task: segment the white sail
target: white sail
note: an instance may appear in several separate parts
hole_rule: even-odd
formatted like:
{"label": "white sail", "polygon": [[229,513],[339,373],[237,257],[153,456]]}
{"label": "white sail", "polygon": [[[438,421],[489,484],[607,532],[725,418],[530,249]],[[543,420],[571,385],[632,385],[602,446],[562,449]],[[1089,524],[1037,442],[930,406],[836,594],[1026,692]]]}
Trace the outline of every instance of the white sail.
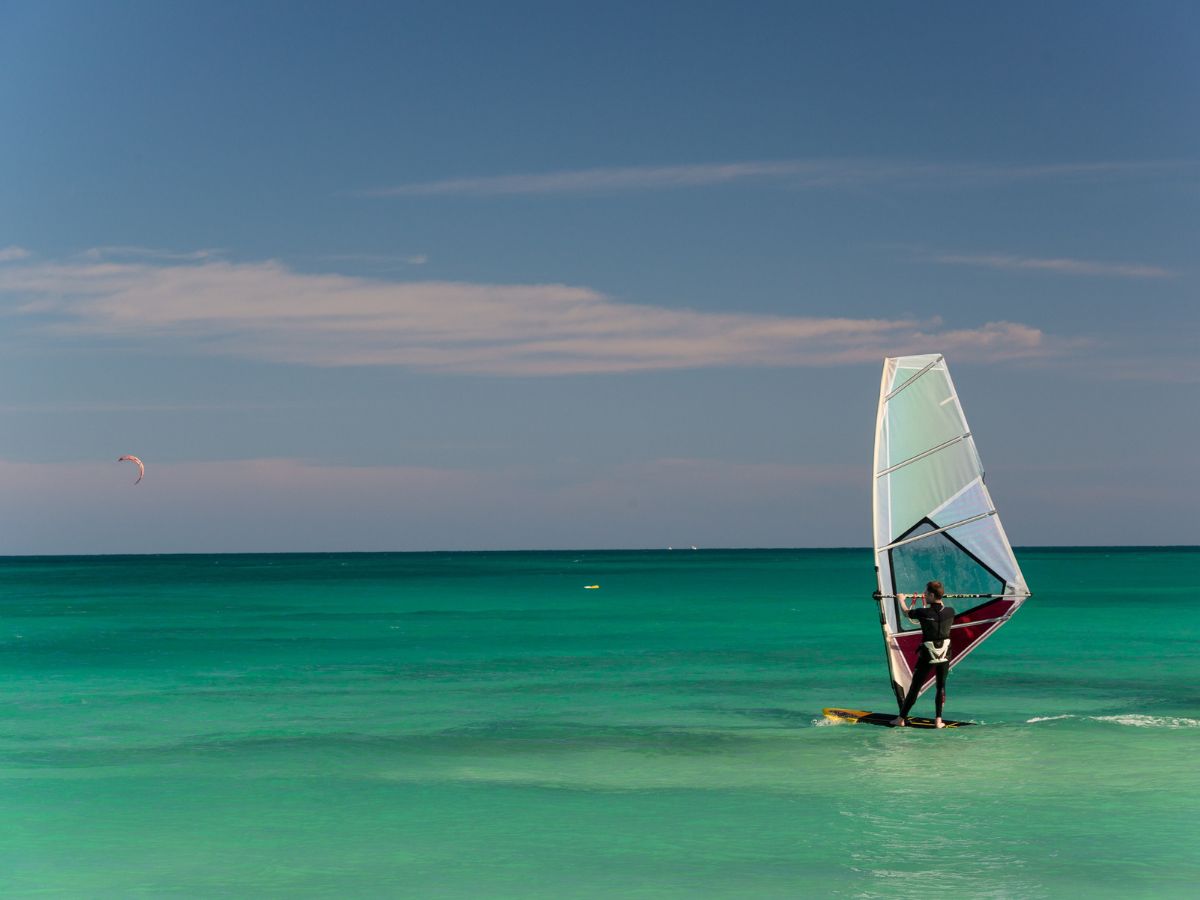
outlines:
{"label": "white sail", "polygon": [[928,580],[941,580],[956,614],[952,630],[950,663],[952,667],[1009,618],[1030,594],[986,486],[982,464],[944,359],[939,355],[921,355],[885,359],[875,433],[873,510],[875,558],[881,623],[893,689],[899,702],[909,688],[921,639],[919,627],[904,615],[894,595],[900,593],[921,595]]}

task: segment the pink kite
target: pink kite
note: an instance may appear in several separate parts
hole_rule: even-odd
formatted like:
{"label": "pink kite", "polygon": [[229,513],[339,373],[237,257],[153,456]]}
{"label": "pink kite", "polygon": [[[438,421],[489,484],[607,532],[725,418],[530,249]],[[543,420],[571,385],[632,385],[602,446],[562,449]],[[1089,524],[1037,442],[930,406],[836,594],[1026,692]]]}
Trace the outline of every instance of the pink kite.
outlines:
{"label": "pink kite", "polygon": [[144,475],[145,469],[144,465],[138,457],[130,455],[123,455],[116,461],[130,461],[136,464],[139,470],[138,478],[135,480],[134,484],[140,483]]}

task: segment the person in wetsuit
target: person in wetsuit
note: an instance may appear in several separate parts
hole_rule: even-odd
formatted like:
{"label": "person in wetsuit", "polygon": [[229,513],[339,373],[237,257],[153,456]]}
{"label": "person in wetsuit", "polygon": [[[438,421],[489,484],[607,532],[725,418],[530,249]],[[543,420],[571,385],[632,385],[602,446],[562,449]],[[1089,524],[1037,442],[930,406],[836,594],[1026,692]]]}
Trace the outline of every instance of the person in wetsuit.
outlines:
{"label": "person in wetsuit", "polygon": [[923,638],[911,684],[898,716],[891,724],[900,726],[907,725],[907,716],[932,668],[936,678],[936,728],[943,728],[942,713],[945,700],[945,689],[949,668],[949,642],[955,610],[943,603],[944,589],[940,581],[929,581],[924,594],[925,607],[908,608],[905,594],[896,595],[909,618],[920,623]]}

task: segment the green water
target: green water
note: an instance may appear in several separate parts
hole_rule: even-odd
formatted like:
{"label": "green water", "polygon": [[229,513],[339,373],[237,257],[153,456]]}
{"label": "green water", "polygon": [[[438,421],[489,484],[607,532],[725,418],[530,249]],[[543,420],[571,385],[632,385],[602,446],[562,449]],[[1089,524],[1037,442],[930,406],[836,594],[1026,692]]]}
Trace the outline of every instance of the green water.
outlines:
{"label": "green water", "polygon": [[819,711],[830,704],[891,711],[867,551],[622,552],[0,559],[0,896],[373,897],[1185,897],[1200,880],[1200,628],[1191,576],[1200,560],[1197,549],[1019,550],[1035,598],[951,676],[947,714],[986,726],[942,733],[826,724]]}

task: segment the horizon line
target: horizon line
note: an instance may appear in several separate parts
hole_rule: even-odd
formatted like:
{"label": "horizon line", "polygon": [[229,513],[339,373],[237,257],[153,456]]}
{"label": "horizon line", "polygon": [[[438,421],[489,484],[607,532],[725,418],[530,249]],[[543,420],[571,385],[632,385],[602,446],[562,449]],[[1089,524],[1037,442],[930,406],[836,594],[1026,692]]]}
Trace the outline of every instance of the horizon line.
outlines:
{"label": "horizon line", "polygon": [[[428,554],[537,553],[679,553],[730,552],[871,552],[870,545],[804,546],[735,546],[694,548],[689,545],[677,547],[628,547],[488,549],[358,550],[206,551],[167,551],[155,553],[80,553],[0,554],[0,560],[81,558],[86,559],[119,558],[146,558],[208,556],[319,556]],[[1066,550],[1098,551],[1103,550],[1200,550],[1200,544],[1040,544],[1036,545],[1013,545],[1013,551]]]}

